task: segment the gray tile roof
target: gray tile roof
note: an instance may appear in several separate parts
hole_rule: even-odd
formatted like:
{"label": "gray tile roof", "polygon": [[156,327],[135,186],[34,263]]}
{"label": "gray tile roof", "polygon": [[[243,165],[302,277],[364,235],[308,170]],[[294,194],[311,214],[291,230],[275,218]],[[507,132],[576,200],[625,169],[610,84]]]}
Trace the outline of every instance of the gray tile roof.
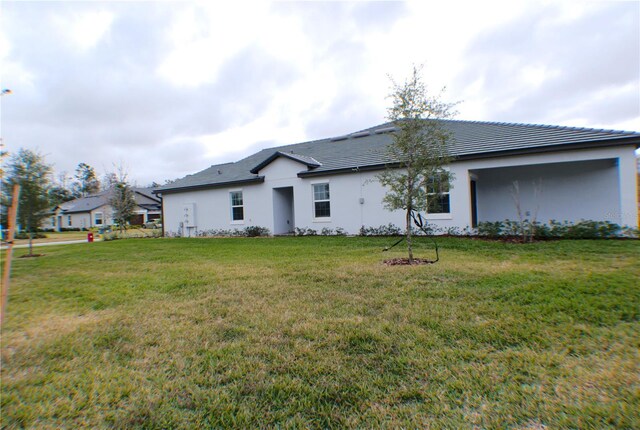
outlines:
{"label": "gray tile roof", "polygon": [[[62,203],[58,206],[64,214],[85,212],[89,212],[108,204],[110,199],[112,190],[104,190],[100,192],[89,196],[79,198],[68,202]],[[153,189],[151,188],[132,188],[134,192],[134,199],[137,205],[144,207],[144,205],[155,208],[155,210],[159,210],[161,206],[160,200],[152,193]]]}
{"label": "gray tile roof", "polygon": [[58,206],[63,213],[70,213],[89,212],[102,206],[108,204],[110,196],[110,191],[103,191],[96,194],[80,198],[63,203]]}
{"label": "gray tile roof", "polygon": [[309,168],[315,168],[321,166],[321,163],[320,163],[312,157],[294,153],[293,151],[287,152],[279,151],[275,151],[272,155],[249,171],[250,173],[257,174],[260,170],[279,157],[284,157],[305,164]]}
{"label": "gray tile roof", "polygon": [[[310,176],[357,169],[379,169],[398,160],[390,160],[385,149],[392,141],[392,133],[396,130],[390,122],[347,135],[265,149],[236,162],[212,166],[198,173],[190,175],[157,189],[158,192],[174,192],[186,189],[215,187],[241,183],[260,182],[265,179],[259,175],[259,170],[275,158],[283,155],[301,162],[307,166],[307,170],[301,169],[299,176]],[[520,153],[530,153],[588,147],[596,147],[626,144],[640,146],[640,133],[622,131],[556,126],[451,120],[443,120],[444,125],[450,130],[453,136],[451,155],[458,159],[481,158]]]}

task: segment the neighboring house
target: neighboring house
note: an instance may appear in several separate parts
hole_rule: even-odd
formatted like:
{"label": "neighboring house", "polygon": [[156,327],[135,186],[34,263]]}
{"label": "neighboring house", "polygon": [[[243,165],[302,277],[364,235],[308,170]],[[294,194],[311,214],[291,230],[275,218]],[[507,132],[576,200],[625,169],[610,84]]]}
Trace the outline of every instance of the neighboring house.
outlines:
{"label": "neighboring house", "polygon": [[[112,190],[107,190],[60,204],[52,210],[51,215],[42,222],[42,228],[59,231],[63,229],[87,229],[93,227],[109,226],[113,224],[112,208],[109,202],[111,197]],[[133,188],[136,206],[134,211],[135,215],[130,219],[130,224],[138,225],[161,218],[161,199],[152,193],[153,189],[149,188]]]}
{"label": "neighboring house", "polygon": [[[554,126],[446,120],[444,124],[454,135],[450,153],[456,158],[448,167],[454,175],[451,189],[438,196],[438,210],[425,216],[438,227],[463,229],[484,221],[518,220],[512,184],[517,181],[519,188],[518,200],[525,216],[544,222],[551,220],[576,222],[582,219],[608,221],[622,225],[638,226],[635,152],[640,144],[640,133]],[[390,122],[348,135],[266,149],[234,163],[216,165],[155,190],[163,199],[163,225],[166,233],[192,236],[199,231],[241,228],[248,226],[268,227],[273,234],[287,234],[297,227],[317,230],[341,228],[354,235],[362,227],[376,227],[390,223],[404,226],[404,212],[386,210],[382,203],[385,192],[375,175],[394,161],[388,159],[385,150],[396,130]]]}

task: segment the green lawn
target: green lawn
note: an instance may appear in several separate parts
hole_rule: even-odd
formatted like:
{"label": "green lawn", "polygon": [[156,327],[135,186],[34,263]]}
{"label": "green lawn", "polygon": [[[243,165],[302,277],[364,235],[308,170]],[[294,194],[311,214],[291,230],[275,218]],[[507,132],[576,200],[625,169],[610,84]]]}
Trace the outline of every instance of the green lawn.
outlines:
{"label": "green lawn", "polygon": [[[382,259],[401,256],[400,252],[382,253],[381,249],[395,240],[380,238],[293,237],[244,239],[136,239],[43,248],[44,257],[15,260],[7,317],[2,335],[2,426],[42,428],[195,428],[199,427],[366,428],[640,428],[640,241],[569,241],[516,245],[464,239],[442,239],[441,262],[432,266],[386,267]],[[431,257],[424,247],[416,255]]]}

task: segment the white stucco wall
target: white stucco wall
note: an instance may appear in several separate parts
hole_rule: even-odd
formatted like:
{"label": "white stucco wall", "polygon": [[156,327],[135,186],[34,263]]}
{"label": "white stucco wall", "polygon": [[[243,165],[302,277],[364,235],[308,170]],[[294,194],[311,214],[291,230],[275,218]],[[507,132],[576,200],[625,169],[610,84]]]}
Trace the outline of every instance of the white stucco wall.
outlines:
{"label": "white stucco wall", "polygon": [[[543,184],[538,220],[543,221],[550,219],[575,221],[581,219],[608,220],[625,225],[637,226],[635,160],[633,147],[613,147],[606,148],[453,162],[449,167],[454,175],[450,198],[451,213],[427,216],[431,222],[443,228],[454,227],[463,229],[471,224],[470,178],[478,180],[478,221],[491,220],[516,219],[515,208],[509,188],[514,180],[518,180],[521,187],[521,202],[531,210],[531,181],[542,176]],[[306,169],[305,165],[280,156],[258,173],[266,178],[264,183],[163,194],[165,233],[181,232],[180,227],[186,206],[193,207],[193,227],[188,233],[216,229],[242,229],[248,226],[265,226],[272,232],[282,230],[281,224],[274,230],[278,217],[287,212],[287,203],[274,194],[274,189],[292,187],[293,191],[294,219],[290,220],[292,227],[310,228],[320,232],[324,227],[332,229],[341,228],[351,234],[356,234],[361,226],[376,227],[391,223],[400,227],[404,226],[404,214],[400,211],[390,212],[383,208],[382,200],[386,192],[375,178],[376,172],[354,172],[328,176],[298,178],[297,173]],[[331,218],[318,220],[313,217],[313,184],[327,182],[330,188]],[[230,191],[243,191],[244,222],[231,222]]]}
{"label": "white stucco wall", "polygon": [[[538,219],[543,222],[553,218],[559,221],[587,219],[609,221],[628,226],[638,226],[635,149],[630,146],[578,150],[487,159],[471,161],[460,166],[472,174],[478,169],[486,169],[521,166],[524,179],[518,182],[528,188],[532,179],[542,177],[543,187],[541,206],[546,208],[544,212],[539,213]],[[510,203],[499,205],[512,215],[496,219],[514,218],[516,212],[510,212],[514,206],[510,193],[506,190]],[[560,163],[583,162],[591,160],[601,162],[588,165],[557,164]],[[572,201],[572,205],[561,205],[560,200]],[[553,172],[562,177],[561,181],[552,176]],[[482,183],[478,180],[478,188],[482,188]],[[499,216],[494,211],[493,218]],[[529,208],[535,207],[529,202]],[[510,178],[504,177],[505,182]]]}
{"label": "white stucco wall", "polygon": [[[77,228],[81,229],[86,228],[90,228],[91,222],[90,215],[87,213],[73,213],[71,214],[62,214],[62,219],[61,228]],[[69,224],[69,218],[72,221]]]}
{"label": "white stucco wall", "polygon": [[[617,159],[556,163],[539,165],[475,170],[477,179],[478,221],[500,221],[505,219],[518,220],[515,200],[517,196],[523,217],[531,220],[534,216],[539,222],[547,222],[552,219],[575,222],[582,219],[597,220],[609,220],[616,223],[622,223],[619,211],[619,189]],[[514,181],[518,184],[519,192],[515,194]]]}
{"label": "white stucco wall", "polygon": [[[91,211],[91,217],[92,227],[98,227],[109,226],[113,224],[113,220],[112,213],[113,211],[110,205],[105,205]],[[95,217],[96,213],[103,213],[103,225],[95,225]]]}

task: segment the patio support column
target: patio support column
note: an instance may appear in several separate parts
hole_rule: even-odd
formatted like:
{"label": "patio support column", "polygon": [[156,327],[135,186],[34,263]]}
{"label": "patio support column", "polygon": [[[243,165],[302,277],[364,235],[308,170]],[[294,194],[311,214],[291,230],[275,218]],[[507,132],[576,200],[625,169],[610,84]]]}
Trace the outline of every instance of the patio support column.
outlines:
{"label": "patio support column", "polygon": [[[620,205],[618,218],[621,225],[633,227],[638,227],[638,207],[637,186],[636,161],[634,157],[619,157],[618,161],[619,187],[620,193]],[[611,217],[615,220],[616,217]]]}

